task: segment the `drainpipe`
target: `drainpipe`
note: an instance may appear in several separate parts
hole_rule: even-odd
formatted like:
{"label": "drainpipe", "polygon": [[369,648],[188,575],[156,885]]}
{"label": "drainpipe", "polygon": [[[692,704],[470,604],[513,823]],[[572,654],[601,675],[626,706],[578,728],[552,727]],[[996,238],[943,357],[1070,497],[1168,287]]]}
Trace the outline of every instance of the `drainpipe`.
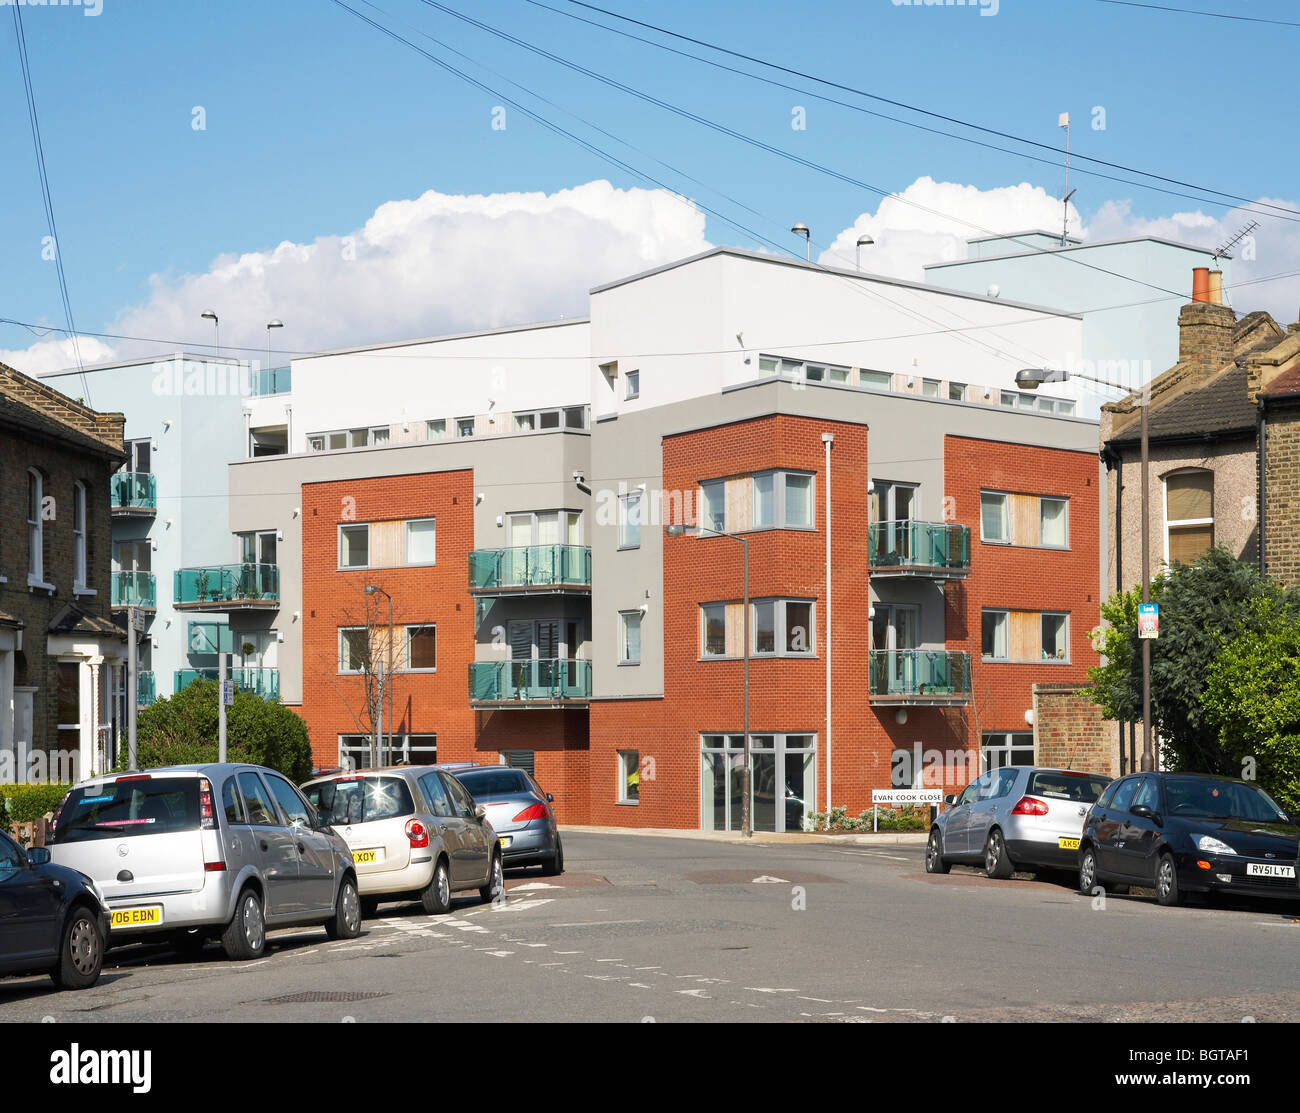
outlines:
{"label": "drainpipe", "polygon": [[831,568],[831,450],[834,440],[834,434],[822,433],[822,439],[825,450],[825,488],[826,550],[825,565],[826,587],[825,644],[826,676],[826,724],[825,728],[826,744],[826,813],[829,818],[831,808],[832,774],[832,680],[831,661],[832,649]]}
{"label": "drainpipe", "polygon": [[1266,525],[1266,400],[1262,394],[1257,400],[1257,462],[1258,476],[1257,480],[1258,492],[1258,564],[1261,577],[1266,576],[1266,554],[1265,549]]}

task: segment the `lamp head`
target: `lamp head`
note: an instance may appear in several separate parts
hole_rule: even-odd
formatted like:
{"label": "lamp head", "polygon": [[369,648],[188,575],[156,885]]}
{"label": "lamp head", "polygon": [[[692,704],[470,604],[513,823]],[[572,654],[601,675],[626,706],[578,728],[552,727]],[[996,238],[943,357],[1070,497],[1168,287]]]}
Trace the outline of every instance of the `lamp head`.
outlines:
{"label": "lamp head", "polygon": [[1046,370],[1039,368],[1026,368],[1016,373],[1015,380],[1017,386],[1023,389],[1035,390],[1046,381]]}
{"label": "lamp head", "polygon": [[806,237],[810,237],[810,231],[807,225],[802,223],[798,223],[791,228],[792,233],[803,235]]}

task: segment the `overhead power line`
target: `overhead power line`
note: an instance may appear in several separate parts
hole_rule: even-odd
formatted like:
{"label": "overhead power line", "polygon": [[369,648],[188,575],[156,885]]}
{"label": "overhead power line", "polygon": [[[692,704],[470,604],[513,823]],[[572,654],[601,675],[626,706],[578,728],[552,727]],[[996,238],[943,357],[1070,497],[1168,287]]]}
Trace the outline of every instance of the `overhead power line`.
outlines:
{"label": "overhead power line", "polygon": [[1300,22],[1282,20],[1273,18],[1241,15],[1141,2],[1134,0],[1093,0],[1097,2],[1120,6],[1217,19],[1296,28],[1300,28]]}

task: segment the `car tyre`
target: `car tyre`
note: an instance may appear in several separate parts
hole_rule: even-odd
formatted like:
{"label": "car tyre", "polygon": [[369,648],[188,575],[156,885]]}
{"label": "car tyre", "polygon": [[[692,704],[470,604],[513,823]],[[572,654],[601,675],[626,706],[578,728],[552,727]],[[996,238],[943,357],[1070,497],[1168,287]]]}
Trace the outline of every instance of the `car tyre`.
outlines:
{"label": "car tyre", "polygon": [[1106,888],[1099,879],[1097,862],[1095,850],[1089,845],[1083,851],[1080,858],[1078,889],[1084,895],[1093,895],[1094,890],[1098,888]]}
{"label": "car tyre", "polygon": [[541,872],[543,876],[557,876],[564,873],[564,858],[562,844],[557,835],[555,854],[552,858],[543,862]]}
{"label": "car tyre", "polygon": [[1166,852],[1161,854],[1157,865],[1155,886],[1157,899],[1160,904],[1166,906],[1175,906],[1181,903],[1182,898],[1179,887],[1176,866],[1172,854]]}
{"label": "car tyre", "polygon": [[451,894],[450,881],[445,858],[440,858],[436,864],[434,874],[428,885],[420,894],[420,899],[425,912],[431,915],[444,915],[451,910]]}
{"label": "car tyre", "polygon": [[482,902],[491,903],[500,896],[504,896],[504,879],[502,859],[500,853],[493,853],[487,884],[479,889],[479,895]]}
{"label": "car tyre", "polygon": [[1014,871],[1014,865],[1007,851],[1004,837],[1000,829],[993,827],[987,838],[984,853],[985,872],[990,879],[1008,879]]}
{"label": "car tyre", "polygon": [[378,911],[380,901],[374,897],[362,897],[360,906],[363,918],[369,919],[375,917]]}
{"label": "car tyre", "polygon": [[266,942],[266,931],[262,903],[255,891],[249,887],[241,892],[234,917],[222,933],[221,943],[229,959],[239,961],[255,960],[261,958],[265,952]]}
{"label": "car tyre", "polygon": [[333,915],[324,925],[329,938],[334,940],[355,938],[361,933],[362,911],[355,880],[350,877],[345,877],[340,884]]}
{"label": "car tyre", "polygon": [[172,936],[171,941],[172,948],[178,955],[188,958],[195,958],[201,954],[207,944],[207,936],[200,931],[190,932],[182,931]]}
{"label": "car tyre", "polygon": [[105,950],[104,941],[94,915],[85,907],[77,907],[70,912],[61,943],[58,963],[51,973],[51,978],[60,989],[77,990],[91,987],[99,980]]}
{"label": "car tyre", "polygon": [[944,860],[942,853],[942,836],[938,827],[931,829],[926,849],[925,869],[927,873],[936,874],[948,874],[952,866]]}

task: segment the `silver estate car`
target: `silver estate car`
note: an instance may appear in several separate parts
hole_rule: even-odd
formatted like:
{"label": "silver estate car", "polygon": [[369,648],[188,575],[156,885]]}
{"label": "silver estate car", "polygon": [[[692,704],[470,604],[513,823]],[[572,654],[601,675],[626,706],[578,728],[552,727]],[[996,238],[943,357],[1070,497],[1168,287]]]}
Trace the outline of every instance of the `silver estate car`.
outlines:
{"label": "silver estate car", "polygon": [[1112,778],[1103,775],[1043,767],[1009,766],[985,772],[958,795],[946,797],[947,808],[932,824],[927,845],[926,868],[929,873],[947,873],[952,863],[982,864],[989,878],[1007,878],[1018,869],[1077,869],[1079,841],[1088,809],[1099,797]]}
{"label": "silver estate car", "polygon": [[484,805],[503,852],[506,867],[540,865],[543,876],[555,876],[564,873],[563,849],[552,804],[555,797],[542,790],[534,778],[525,770],[501,765],[478,765],[456,770],[456,777],[478,803]]}
{"label": "silver estate car", "polygon": [[331,938],[357,937],[362,921],[356,874],[346,843],[320,817],[286,778],[270,769],[238,763],[168,767],[99,777],[75,785],[55,814],[50,849],[53,862],[93,877],[110,911],[110,944],[157,939],[189,953],[201,949],[209,938],[218,937],[231,960],[258,959],[264,952],[268,929],[322,923]]}
{"label": "silver estate car", "polygon": [[448,913],[454,892],[474,888],[485,903],[504,892],[502,854],[484,806],[476,805],[466,789],[442,765],[404,766],[336,773],[304,783],[302,792],[345,839],[359,878],[363,916],[373,916],[381,901],[419,900],[430,915]]}

